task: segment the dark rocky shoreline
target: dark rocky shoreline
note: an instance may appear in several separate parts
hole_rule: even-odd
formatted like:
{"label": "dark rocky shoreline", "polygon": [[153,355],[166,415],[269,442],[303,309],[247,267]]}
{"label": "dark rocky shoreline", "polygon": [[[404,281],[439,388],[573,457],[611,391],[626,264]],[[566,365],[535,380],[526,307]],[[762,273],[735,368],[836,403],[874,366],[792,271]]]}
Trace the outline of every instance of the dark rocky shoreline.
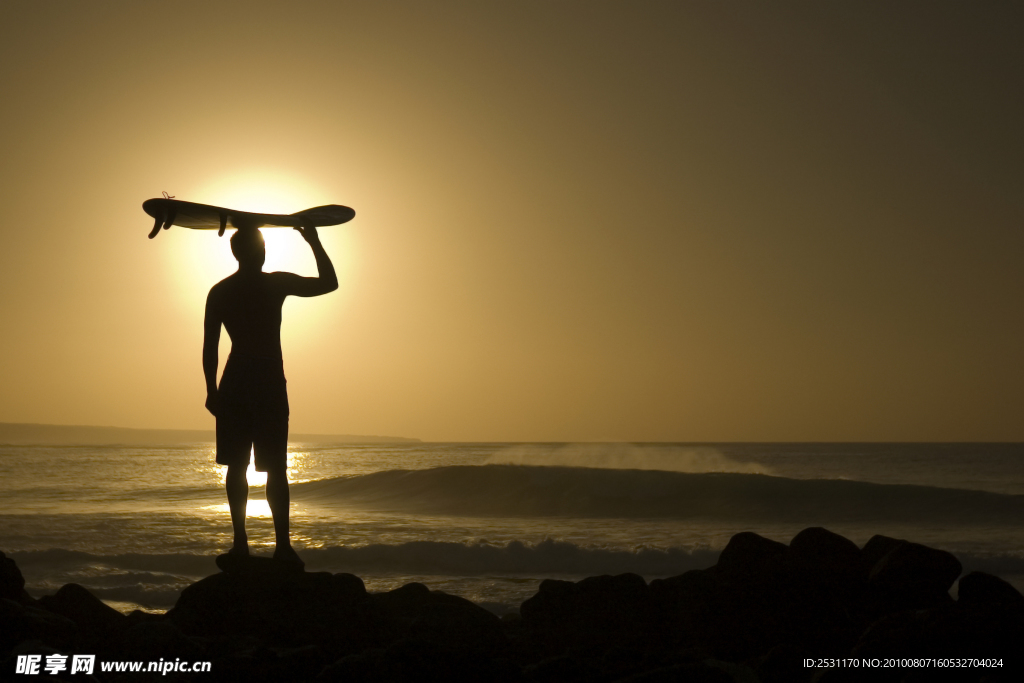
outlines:
{"label": "dark rocky shoreline", "polygon": [[[74,583],[36,601],[28,595],[16,563],[0,554],[0,680],[32,680],[32,676],[14,674],[17,654],[97,654],[97,661],[211,661],[210,673],[141,673],[39,674],[48,680],[309,681],[339,683],[436,681],[531,682],[664,682],[915,681],[934,680],[985,681],[1020,680],[1024,649],[1024,596],[1000,578],[976,571],[959,578],[957,601],[948,592],[963,570],[954,555],[911,542],[876,535],[863,548],[823,528],[808,528],[786,545],[746,531],[733,537],[715,566],[648,583],[638,575],[594,576],[577,582],[544,580],[537,594],[523,603],[519,615],[496,616],[468,600],[412,583],[386,593],[368,594],[360,578],[350,574],[282,571],[269,560],[240,573],[218,573],[190,585],[167,614],[120,614]],[[936,669],[959,657],[972,667]],[[925,668],[901,659],[939,659]],[[1001,661],[1001,666],[980,668],[974,660]],[[807,660],[832,666],[804,666]]]}

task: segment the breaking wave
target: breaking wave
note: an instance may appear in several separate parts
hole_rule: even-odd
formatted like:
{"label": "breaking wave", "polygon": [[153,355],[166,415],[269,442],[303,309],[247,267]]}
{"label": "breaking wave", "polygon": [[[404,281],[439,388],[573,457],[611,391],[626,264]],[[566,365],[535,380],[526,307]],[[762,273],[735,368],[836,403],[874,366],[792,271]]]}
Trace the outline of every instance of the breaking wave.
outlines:
{"label": "breaking wave", "polygon": [[468,516],[532,517],[537,516],[688,519],[777,522],[857,522],[870,521],[1018,525],[1024,522],[1024,496],[914,485],[895,485],[846,480],[806,480],[747,473],[696,473],[568,467],[541,467],[491,464],[480,466],[452,466],[421,470],[391,470],[364,475],[321,480],[293,485],[293,498],[314,505],[355,505],[384,510]]}

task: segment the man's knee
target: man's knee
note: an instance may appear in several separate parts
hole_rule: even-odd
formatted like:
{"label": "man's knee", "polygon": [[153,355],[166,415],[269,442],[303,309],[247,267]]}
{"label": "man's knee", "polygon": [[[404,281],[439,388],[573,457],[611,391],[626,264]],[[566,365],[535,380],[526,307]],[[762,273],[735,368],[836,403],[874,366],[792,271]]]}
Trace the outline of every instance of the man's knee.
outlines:
{"label": "man's knee", "polygon": [[246,480],[247,466],[232,465],[228,465],[225,477],[226,481],[231,481]]}
{"label": "man's knee", "polygon": [[287,475],[287,469],[285,465],[280,467],[268,468],[266,472],[268,485],[279,484],[284,483],[286,486],[288,482]]}

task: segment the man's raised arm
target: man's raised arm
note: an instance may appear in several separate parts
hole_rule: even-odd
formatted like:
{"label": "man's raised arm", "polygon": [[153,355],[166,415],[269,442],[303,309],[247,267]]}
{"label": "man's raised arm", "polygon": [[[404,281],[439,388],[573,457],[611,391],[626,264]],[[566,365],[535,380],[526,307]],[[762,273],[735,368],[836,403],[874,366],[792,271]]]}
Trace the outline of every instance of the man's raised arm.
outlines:
{"label": "man's raised arm", "polygon": [[295,228],[310,246],[314,255],[318,271],[318,278],[295,277],[290,283],[289,294],[306,297],[318,296],[337,290],[339,285],[334,267],[321,243],[315,225],[306,225]]}
{"label": "man's raised arm", "polygon": [[218,392],[216,378],[219,360],[218,356],[222,319],[220,312],[215,300],[215,293],[212,289],[207,299],[204,323],[203,368],[207,390],[206,407],[213,415],[217,415]]}

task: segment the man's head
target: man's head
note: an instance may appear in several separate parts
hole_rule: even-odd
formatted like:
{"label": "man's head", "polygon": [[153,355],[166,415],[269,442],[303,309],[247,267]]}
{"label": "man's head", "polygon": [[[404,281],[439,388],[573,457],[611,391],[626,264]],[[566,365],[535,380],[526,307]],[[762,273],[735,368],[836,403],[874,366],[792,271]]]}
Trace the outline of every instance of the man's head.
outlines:
{"label": "man's head", "polygon": [[262,267],[265,260],[265,242],[260,230],[253,228],[237,230],[230,240],[232,252],[241,266]]}

